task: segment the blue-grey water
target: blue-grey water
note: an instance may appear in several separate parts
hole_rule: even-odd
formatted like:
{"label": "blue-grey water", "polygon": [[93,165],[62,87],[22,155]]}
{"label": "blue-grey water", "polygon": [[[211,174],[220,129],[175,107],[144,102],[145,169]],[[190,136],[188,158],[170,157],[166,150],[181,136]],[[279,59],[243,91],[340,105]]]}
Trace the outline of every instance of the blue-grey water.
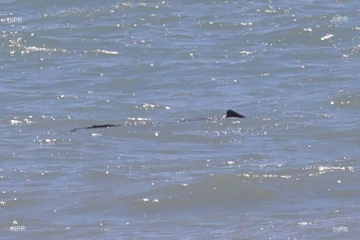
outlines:
{"label": "blue-grey water", "polygon": [[[1,239],[358,239],[360,232],[360,189],[359,185],[360,135],[359,123],[360,113],[360,14],[358,1],[188,1],[73,1],[8,0],[0,2],[0,233]],[[85,129],[70,133],[71,128],[91,126],[95,124],[120,124],[124,126],[105,129]],[[228,108],[245,115],[246,119],[225,119],[221,117]]]}

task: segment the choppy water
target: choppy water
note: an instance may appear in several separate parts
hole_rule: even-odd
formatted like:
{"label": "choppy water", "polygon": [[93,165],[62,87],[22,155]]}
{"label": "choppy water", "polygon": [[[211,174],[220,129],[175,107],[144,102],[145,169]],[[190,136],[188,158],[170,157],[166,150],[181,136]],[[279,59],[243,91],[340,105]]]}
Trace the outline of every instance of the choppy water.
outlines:
{"label": "choppy water", "polygon": [[[9,1],[0,2],[0,107],[1,111],[0,126],[2,134],[0,138],[0,239],[357,239],[359,234],[359,151],[360,83],[359,79],[360,31],[358,2],[290,1],[263,2],[245,1],[148,1],[138,2],[90,1]],[[120,128],[82,130],[70,134],[69,129],[105,123],[128,125]],[[219,118],[230,108],[247,116],[239,121]],[[192,121],[177,120],[209,117],[214,120]]]}

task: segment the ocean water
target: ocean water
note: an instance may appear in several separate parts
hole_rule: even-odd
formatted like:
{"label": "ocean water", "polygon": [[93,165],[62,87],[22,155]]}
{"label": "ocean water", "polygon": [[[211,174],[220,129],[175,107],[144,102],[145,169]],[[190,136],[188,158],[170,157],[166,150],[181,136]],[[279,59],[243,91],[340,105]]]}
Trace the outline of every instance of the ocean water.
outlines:
{"label": "ocean water", "polygon": [[[360,215],[359,163],[360,135],[359,123],[360,111],[360,26],[358,5],[356,1],[202,1],[43,1],[6,0],[0,3],[0,127],[0,239],[358,239]],[[72,128],[90,126],[95,124],[120,124],[124,126],[105,129],[84,129],[69,133]],[[223,119],[226,109],[233,109],[247,117],[243,119]]]}

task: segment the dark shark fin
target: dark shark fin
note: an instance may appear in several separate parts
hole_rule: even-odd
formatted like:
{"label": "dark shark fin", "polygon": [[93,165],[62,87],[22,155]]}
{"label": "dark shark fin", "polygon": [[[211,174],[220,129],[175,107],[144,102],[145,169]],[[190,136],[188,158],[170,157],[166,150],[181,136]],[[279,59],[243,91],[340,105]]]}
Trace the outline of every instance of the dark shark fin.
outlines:
{"label": "dark shark fin", "polygon": [[231,110],[227,110],[226,115],[223,117],[228,118],[245,118],[245,116],[238,113],[230,109]]}

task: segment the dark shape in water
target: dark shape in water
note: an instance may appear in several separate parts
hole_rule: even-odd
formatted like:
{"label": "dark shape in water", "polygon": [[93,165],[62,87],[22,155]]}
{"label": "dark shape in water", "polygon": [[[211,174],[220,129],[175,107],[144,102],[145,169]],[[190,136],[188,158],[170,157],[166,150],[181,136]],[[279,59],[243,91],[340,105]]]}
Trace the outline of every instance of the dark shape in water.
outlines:
{"label": "dark shape in water", "polygon": [[[102,128],[106,128],[122,126],[119,124],[105,124],[103,125],[93,125],[88,127],[84,127],[74,128],[69,131],[70,132],[74,132],[81,129],[89,129]],[[227,110],[226,115],[225,114],[224,118],[245,118],[245,116],[238,113],[232,110]],[[199,120],[205,120],[209,118],[199,118],[201,119],[196,119]]]}
{"label": "dark shape in water", "polygon": [[226,115],[223,117],[228,118],[245,118],[245,116],[238,113],[230,109],[231,110],[227,110]]}
{"label": "dark shape in water", "polygon": [[100,128],[104,128],[117,127],[122,125],[118,124],[105,124],[103,125],[94,125],[87,127],[81,127],[72,129],[68,132],[75,132],[76,130],[83,129],[89,129]]}

